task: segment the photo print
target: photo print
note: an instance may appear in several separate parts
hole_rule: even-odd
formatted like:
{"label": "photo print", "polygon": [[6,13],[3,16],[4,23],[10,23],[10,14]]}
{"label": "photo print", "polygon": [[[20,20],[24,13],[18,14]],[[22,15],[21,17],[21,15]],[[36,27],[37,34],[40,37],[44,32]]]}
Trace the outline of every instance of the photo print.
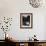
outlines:
{"label": "photo print", "polygon": [[32,21],[33,22],[32,18],[33,20],[33,14],[31,13],[20,13],[20,28],[32,28],[32,23],[33,25]]}

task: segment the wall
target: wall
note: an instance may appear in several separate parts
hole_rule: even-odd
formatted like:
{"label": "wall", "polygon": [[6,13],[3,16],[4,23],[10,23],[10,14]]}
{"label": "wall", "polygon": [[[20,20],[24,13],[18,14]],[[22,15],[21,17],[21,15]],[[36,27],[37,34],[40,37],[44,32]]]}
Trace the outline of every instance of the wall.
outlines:
{"label": "wall", "polygon": [[[45,35],[46,34],[45,31],[45,20],[44,22],[45,18],[45,16],[46,12],[45,14],[46,10],[45,6],[38,8],[34,9],[36,8],[31,7],[28,0],[0,0],[0,18],[5,16],[8,17],[12,17],[13,18],[12,23],[12,27],[11,25],[10,31],[7,32],[10,36],[11,37],[14,39],[19,40],[28,40],[30,36],[31,38],[35,33],[37,35],[37,39],[42,40],[46,40]],[[31,29],[20,29],[20,13],[33,13],[33,28]],[[1,33],[3,33],[4,34],[2,30],[0,33],[0,35],[3,35]],[[1,40],[2,38],[5,39],[1,36],[0,37]]]}

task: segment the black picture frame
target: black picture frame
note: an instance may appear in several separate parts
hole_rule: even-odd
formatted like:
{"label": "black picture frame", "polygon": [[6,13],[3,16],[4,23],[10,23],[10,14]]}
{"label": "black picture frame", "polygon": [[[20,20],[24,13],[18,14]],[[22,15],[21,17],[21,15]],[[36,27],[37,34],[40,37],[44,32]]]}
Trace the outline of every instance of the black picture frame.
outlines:
{"label": "black picture frame", "polygon": [[33,26],[33,14],[31,13],[20,13],[20,28],[22,28],[31,29]]}

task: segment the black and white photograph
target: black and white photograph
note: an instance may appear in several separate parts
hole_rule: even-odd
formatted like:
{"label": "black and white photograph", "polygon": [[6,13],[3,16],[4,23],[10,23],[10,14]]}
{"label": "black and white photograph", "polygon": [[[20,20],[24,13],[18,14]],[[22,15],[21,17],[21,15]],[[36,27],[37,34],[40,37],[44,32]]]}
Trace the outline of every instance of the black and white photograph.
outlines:
{"label": "black and white photograph", "polygon": [[33,16],[32,18],[33,14],[31,13],[20,13],[20,28],[32,28],[32,22]]}

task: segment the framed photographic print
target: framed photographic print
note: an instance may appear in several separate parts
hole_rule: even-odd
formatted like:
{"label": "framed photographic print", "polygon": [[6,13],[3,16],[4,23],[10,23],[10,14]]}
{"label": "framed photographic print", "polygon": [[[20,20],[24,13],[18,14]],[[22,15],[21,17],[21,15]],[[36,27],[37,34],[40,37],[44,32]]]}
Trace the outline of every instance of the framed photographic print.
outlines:
{"label": "framed photographic print", "polygon": [[26,29],[31,28],[32,28],[33,24],[33,14],[31,13],[20,13],[20,28],[28,28]]}

